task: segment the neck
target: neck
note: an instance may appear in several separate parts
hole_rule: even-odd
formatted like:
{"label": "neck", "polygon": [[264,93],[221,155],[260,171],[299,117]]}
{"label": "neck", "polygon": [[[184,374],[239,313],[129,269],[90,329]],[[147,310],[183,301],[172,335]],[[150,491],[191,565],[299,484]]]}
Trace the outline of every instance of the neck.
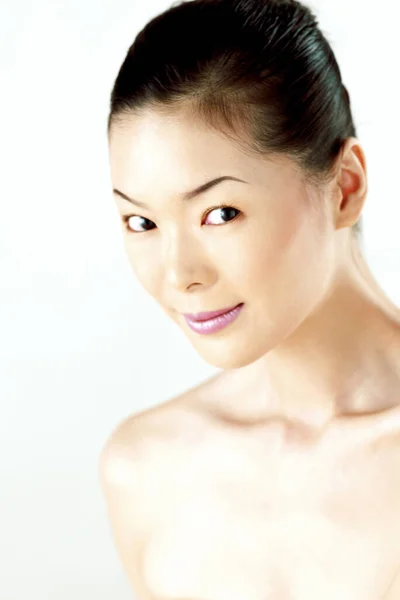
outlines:
{"label": "neck", "polygon": [[367,266],[357,242],[345,232],[342,237],[344,258],[340,263],[329,293],[320,305],[284,343],[244,369],[243,373],[254,391],[255,405],[249,409],[260,415],[268,404],[268,413],[273,413],[277,416],[318,426],[342,415],[354,416],[382,412],[400,403],[398,391],[400,387],[400,312],[380,288]]}

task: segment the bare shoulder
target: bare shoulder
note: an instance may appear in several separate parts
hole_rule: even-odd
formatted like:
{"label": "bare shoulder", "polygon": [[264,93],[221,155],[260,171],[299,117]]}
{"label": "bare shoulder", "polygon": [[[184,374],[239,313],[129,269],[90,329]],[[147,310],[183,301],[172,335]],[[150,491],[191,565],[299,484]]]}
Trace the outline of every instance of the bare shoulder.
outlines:
{"label": "bare shoulder", "polygon": [[107,439],[100,456],[100,481],[105,500],[114,543],[127,576],[136,595],[144,600],[154,600],[145,577],[143,569],[143,561],[144,551],[154,529],[163,521],[170,501],[174,498],[175,485],[179,488],[179,476],[181,463],[188,460],[189,453],[181,451],[206,437],[207,419],[196,400],[203,383],[164,403],[131,415],[122,420]]}
{"label": "bare shoulder", "polygon": [[130,467],[134,465],[137,470],[140,465],[146,465],[147,471],[151,465],[155,468],[164,464],[166,460],[184,447],[188,447],[197,443],[203,438],[212,426],[213,420],[201,399],[212,393],[213,384],[219,379],[217,375],[162,403],[128,416],[121,421],[110,434],[103,447],[100,457],[100,468],[102,476],[121,476],[127,468],[130,482],[131,480]]}

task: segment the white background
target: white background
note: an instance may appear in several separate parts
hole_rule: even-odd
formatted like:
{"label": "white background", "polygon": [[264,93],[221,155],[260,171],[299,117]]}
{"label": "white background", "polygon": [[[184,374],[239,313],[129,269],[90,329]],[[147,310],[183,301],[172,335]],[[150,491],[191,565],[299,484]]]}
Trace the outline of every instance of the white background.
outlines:
{"label": "white background", "polygon": [[[213,368],[199,358],[184,336],[137,284],[123,251],[119,221],[111,195],[106,138],[109,94],[121,63],[137,32],[148,20],[169,6],[165,1],[89,0],[10,0],[0,5],[0,392],[0,597],[5,600],[126,600],[133,597],[114,550],[98,481],[98,455],[110,431],[127,415],[167,399],[215,373]],[[311,3],[336,53],[351,98],[358,134],[368,158],[369,192],[364,221],[365,252],[378,281],[392,299],[400,305],[399,78],[398,1],[316,0]]]}

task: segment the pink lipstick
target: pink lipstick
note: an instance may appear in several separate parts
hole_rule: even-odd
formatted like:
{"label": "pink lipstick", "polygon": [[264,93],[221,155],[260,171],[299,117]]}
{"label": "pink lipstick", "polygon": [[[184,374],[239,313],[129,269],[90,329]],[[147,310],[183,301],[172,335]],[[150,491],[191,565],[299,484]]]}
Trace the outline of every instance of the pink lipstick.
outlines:
{"label": "pink lipstick", "polygon": [[229,309],[224,309],[220,311],[214,311],[210,313],[200,313],[193,315],[184,314],[186,321],[191,329],[197,333],[204,334],[210,334],[221,330],[235,320],[240,313],[244,305],[242,302],[241,304]]}

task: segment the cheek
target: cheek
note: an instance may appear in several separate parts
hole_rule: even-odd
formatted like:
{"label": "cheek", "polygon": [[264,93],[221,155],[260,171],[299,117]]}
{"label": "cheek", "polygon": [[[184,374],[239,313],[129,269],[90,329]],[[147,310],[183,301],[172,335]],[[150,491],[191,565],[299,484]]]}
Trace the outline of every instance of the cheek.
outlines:
{"label": "cheek", "polygon": [[134,244],[131,244],[129,239],[125,239],[124,246],[129,263],[139,284],[152,296],[156,296],[157,294],[158,279],[157,272],[158,267],[154,260],[155,252],[148,249],[140,248],[140,245],[133,249]]}
{"label": "cheek", "polygon": [[268,226],[254,232],[247,244],[250,251],[245,254],[245,259],[242,264],[243,280],[243,292],[263,306],[271,309],[272,314],[291,304],[300,311],[304,311],[319,299],[326,286],[328,277],[332,267],[332,257],[330,240],[323,227],[303,212],[290,214]]}

